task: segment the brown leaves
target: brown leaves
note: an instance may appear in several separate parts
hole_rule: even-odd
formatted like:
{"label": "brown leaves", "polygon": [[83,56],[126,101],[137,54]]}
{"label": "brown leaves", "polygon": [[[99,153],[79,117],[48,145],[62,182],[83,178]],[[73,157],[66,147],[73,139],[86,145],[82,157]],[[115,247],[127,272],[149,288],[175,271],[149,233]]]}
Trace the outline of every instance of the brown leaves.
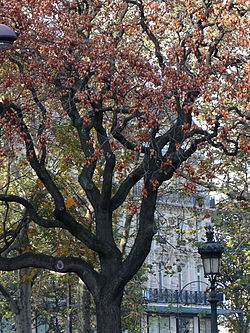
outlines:
{"label": "brown leaves", "polygon": [[77,204],[73,198],[71,197],[67,197],[65,201],[65,207],[68,209],[72,207],[73,206],[77,206]]}

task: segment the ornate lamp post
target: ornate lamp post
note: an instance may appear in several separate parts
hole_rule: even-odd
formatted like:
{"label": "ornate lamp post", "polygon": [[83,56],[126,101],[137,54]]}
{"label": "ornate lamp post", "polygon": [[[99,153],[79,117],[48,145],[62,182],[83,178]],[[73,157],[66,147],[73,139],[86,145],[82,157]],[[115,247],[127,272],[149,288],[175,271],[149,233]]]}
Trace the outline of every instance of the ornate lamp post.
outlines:
{"label": "ornate lamp post", "polygon": [[219,301],[218,296],[216,290],[216,279],[219,274],[220,276],[220,260],[224,249],[222,245],[214,241],[214,234],[212,226],[208,226],[206,232],[207,242],[202,245],[198,248],[198,251],[201,256],[203,262],[204,272],[205,277],[208,277],[211,285],[210,288],[210,292],[208,301],[211,305],[211,333],[218,333],[217,318],[217,305]]}
{"label": "ornate lamp post", "polygon": [[6,25],[2,24],[0,24],[0,49],[4,49],[9,47],[17,38],[17,36],[15,32],[11,28]]}

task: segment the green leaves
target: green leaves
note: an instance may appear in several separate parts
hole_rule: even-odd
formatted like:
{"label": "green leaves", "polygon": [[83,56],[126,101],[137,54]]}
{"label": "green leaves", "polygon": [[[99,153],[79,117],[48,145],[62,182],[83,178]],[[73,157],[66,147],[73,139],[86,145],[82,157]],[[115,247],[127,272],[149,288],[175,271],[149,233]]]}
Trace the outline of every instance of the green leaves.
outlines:
{"label": "green leaves", "polygon": [[230,208],[227,210],[223,208],[219,209],[216,218],[216,223],[219,229],[220,240],[225,246],[225,252],[222,257],[223,259],[220,281],[223,286],[223,291],[226,297],[229,300],[228,307],[234,310],[241,312],[241,316],[228,315],[225,324],[228,325],[230,332],[247,332],[249,320],[248,314],[250,309],[248,300],[250,289],[249,290],[250,282],[250,260],[249,223],[249,212],[247,208],[241,208],[229,201]]}

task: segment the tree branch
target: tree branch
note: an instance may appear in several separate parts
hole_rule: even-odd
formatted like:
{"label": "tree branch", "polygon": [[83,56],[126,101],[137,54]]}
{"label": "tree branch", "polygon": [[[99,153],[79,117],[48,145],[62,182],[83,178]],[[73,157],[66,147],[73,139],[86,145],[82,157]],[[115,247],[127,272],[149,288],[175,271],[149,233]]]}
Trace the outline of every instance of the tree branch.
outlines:
{"label": "tree branch", "polygon": [[125,282],[129,281],[135,273],[136,273],[143,263],[150,250],[153,236],[156,232],[154,221],[154,214],[157,196],[157,190],[152,189],[152,185],[149,183],[144,185],[147,191],[147,196],[143,197],[139,217],[139,229],[135,240],[132,248],[129,254],[123,263],[121,269],[120,274],[122,278]]}
{"label": "tree branch", "polygon": [[0,282],[0,290],[1,294],[2,294],[9,304],[12,311],[16,314],[18,314],[20,310],[19,309],[18,305],[17,304],[10,293],[8,291]]}
{"label": "tree branch", "polygon": [[85,191],[87,195],[90,202],[95,209],[97,208],[97,203],[100,199],[100,192],[95,184],[92,179],[96,166],[96,160],[94,160],[89,163],[88,159],[91,159],[95,151],[92,143],[91,142],[90,131],[94,125],[94,114],[91,114],[88,118],[89,123],[84,124],[84,119],[80,115],[77,109],[76,104],[74,100],[74,92],[75,91],[71,90],[61,98],[61,102],[64,110],[68,115],[71,120],[73,125],[77,130],[81,145],[83,153],[87,161],[86,160],[78,179],[79,183]]}
{"label": "tree branch", "polygon": [[0,201],[7,202],[15,202],[20,204],[26,208],[29,213],[29,215],[35,223],[46,228],[55,227],[65,228],[65,226],[61,221],[55,220],[49,220],[41,218],[37,213],[34,207],[30,202],[23,198],[15,195],[1,194],[0,195]]}
{"label": "tree branch", "polygon": [[74,236],[89,247],[91,249],[99,253],[104,253],[108,254],[111,250],[108,244],[103,243],[94,236],[96,235],[93,234],[81,224],[75,221],[75,220],[71,215],[66,212],[56,212],[56,214],[60,214],[59,219],[51,220],[40,217],[34,207],[30,202],[23,198],[14,195],[10,195],[0,194],[0,201],[7,202],[15,202],[20,204],[26,208],[28,212],[31,219],[37,224],[43,227],[48,228],[61,228],[67,230]]}
{"label": "tree branch", "polygon": [[125,200],[128,194],[134,185],[144,176],[145,172],[145,170],[142,164],[132,172],[121,184],[113,197],[111,201],[111,208],[113,211],[119,207]]}
{"label": "tree branch", "polygon": [[77,274],[87,285],[91,290],[97,293],[97,287],[98,273],[94,271],[91,265],[87,262],[79,258],[73,257],[55,257],[42,254],[26,253],[24,254],[10,258],[6,258],[0,257],[0,270],[9,271],[30,267],[42,268],[62,273],[73,272]]}
{"label": "tree branch", "polygon": [[19,119],[21,128],[25,134],[24,139],[26,147],[26,153],[27,159],[35,172],[53,198],[56,206],[58,210],[66,210],[63,197],[59,190],[46,169],[39,161],[36,154],[34,144],[32,138],[26,125],[23,119],[22,109],[13,103],[9,104],[9,108],[15,110]]}
{"label": "tree branch", "polygon": [[125,0],[128,3],[130,3],[137,6],[139,10],[140,14],[140,24],[143,30],[144,31],[145,31],[148,37],[152,42],[154,44],[155,50],[155,54],[158,60],[159,65],[162,69],[163,68],[165,67],[164,58],[162,54],[160,44],[157,38],[154,33],[150,30],[145,16],[143,3],[141,1]]}
{"label": "tree branch", "polygon": [[113,170],[114,172],[115,162],[115,156],[113,152],[112,151],[106,131],[103,126],[103,113],[99,112],[96,115],[95,128],[97,132],[97,135],[98,141],[100,145],[104,152],[105,162],[105,166],[103,172],[103,178],[101,195],[100,202],[101,206],[107,208],[110,206],[110,202],[112,190]]}

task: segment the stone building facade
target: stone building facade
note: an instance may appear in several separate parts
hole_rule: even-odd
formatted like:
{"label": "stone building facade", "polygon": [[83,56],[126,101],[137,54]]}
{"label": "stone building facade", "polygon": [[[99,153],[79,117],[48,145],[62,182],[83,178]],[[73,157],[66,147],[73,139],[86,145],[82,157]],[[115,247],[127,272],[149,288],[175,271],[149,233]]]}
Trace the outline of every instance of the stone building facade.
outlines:
{"label": "stone building facade", "polygon": [[[201,260],[197,250],[197,244],[201,241],[205,241],[205,226],[211,223],[211,215],[215,201],[206,195],[197,199],[192,196],[172,194],[165,196],[160,196],[156,216],[156,222],[158,225],[158,232],[153,243],[151,251],[146,261],[152,266],[152,271],[149,275],[147,285],[144,290],[143,295],[147,303],[146,311],[147,315],[143,318],[142,329],[142,333],[211,333],[211,326],[210,319],[211,313],[208,298],[209,281],[205,279]],[[224,314],[223,309],[218,308],[218,314]],[[220,333],[224,332],[221,327]],[[223,295],[220,296],[222,302]]]}

